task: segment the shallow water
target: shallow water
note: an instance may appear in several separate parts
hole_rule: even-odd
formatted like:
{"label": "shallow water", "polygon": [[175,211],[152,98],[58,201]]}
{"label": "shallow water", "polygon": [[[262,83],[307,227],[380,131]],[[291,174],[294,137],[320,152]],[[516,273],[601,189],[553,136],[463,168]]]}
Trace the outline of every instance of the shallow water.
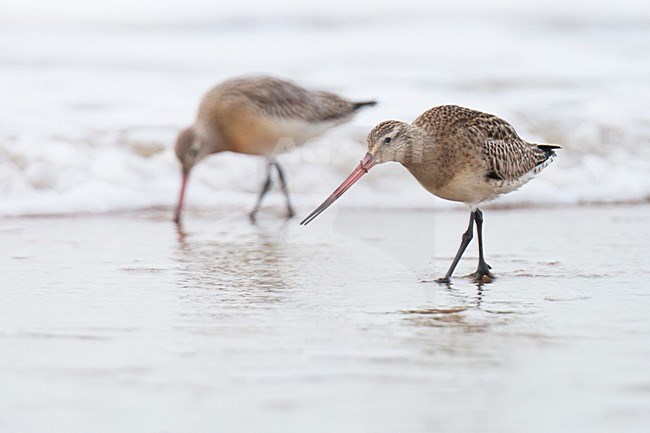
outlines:
{"label": "shallow water", "polygon": [[[250,225],[244,213],[189,213],[183,230],[178,232],[166,210],[79,218],[24,218],[0,220],[0,269],[0,430],[4,432],[248,432],[253,431],[304,432],[427,432],[646,431],[650,421],[649,270],[647,264],[650,206],[583,208],[485,211],[486,255],[498,278],[493,284],[478,286],[458,276],[450,288],[429,282],[446,270],[466,225],[465,212],[359,211],[333,209],[306,228],[277,219],[276,209],[267,209],[257,225]],[[473,244],[456,272],[460,276],[475,270],[476,248]]]}

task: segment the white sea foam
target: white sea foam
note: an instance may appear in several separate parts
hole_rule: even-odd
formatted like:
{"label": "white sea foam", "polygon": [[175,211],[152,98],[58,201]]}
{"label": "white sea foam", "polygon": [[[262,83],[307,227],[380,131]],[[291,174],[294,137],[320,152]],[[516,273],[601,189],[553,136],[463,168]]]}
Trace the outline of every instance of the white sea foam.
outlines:
{"label": "white sea foam", "polygon": [[[364,136],[375,123],[390,118],[409,120],[432,105],[455,103],[496,113],[513,123],[522,136],[532,141],[563,144],[556,161],[524,189],[499,200],[506,205],[634,201],[650,198],[650,6],[634,2],[601,4],[587,9],[547,0],[535,8],[509,9],[505,1],[496,0],[467,11],[467,2],[428,3],[366,2],[356,6],[311,8],[291,0],[280,3],[244,2],[228,9],[200,0],[151,12],[130,2],[118,2],[103,13],[71,7],[86,4],[68,0],[63,3],[78,12],[72,15],[50,10],[13,5],[0,21],[0,215],[95,212],[173,205],[179,184],[179,170],[172,149],[177,130],[191,122],[201,94],[213,84],[230,76],[247,73],[269,73],[289,77],[305,85],[332,90],[359,99],[378,98],[381,104],[302,149],[282,157],[297,205],[310,208],[331,192],[364,154]],[[195,170],[187,203],[193,207],[250,207],[262,180],[265,165],[259,159],[227,153],[212,157]],[[398,165],[377,166],[338,206],[427,207],[446,204],[432,198]],[[282,200],[278,193],[269,202]]]}

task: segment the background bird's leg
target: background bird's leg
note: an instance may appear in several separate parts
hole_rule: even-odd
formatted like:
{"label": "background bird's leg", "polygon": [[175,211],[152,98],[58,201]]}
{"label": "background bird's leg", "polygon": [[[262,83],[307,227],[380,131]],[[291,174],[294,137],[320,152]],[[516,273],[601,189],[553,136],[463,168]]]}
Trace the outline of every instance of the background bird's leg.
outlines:
{"label": "background bird's leg", "polygon": [[281,186],[281,189],[284,194],[286,198],[287,210],[289,219],[295,215],[294,210],[292,206],[287,186],[283,170],[277,161],[273,161],[277,171]]}
{"label": "background bird's leg", "polygon": [[263,200],[265,196],[269,190],[272,184],[271,173],[272,169],[273,161],[269,161],[267,164],[267,177],[265,183],[264,183],[261,191],[255,206],[249,214],[250,220],[255,221],[258,212],[261,206]]}
{"label": "background bird's leg", "polygon": [[439,283],[449,283],[452,275],[459,261],[463,254],[473,237],[473,230],[475,215],[473,211],[470,214],[470,218],[467,230],[462,236],[462,240],[458,250],[454,259],[450,267],[445,276],[436,280]]}
{"label": "background bird's leg", "polygon": [[483,281],[485,276],[490,279],[494,279],[493,275],[489,271],[492,267],[486,263],[484,258],[483,245],[482,231],[483,221],[483,215],[481,210],[477,208],[473,213],[476,223],[478,239],[479,251],[479,259],[477,271],[471,276],[478,281]]}

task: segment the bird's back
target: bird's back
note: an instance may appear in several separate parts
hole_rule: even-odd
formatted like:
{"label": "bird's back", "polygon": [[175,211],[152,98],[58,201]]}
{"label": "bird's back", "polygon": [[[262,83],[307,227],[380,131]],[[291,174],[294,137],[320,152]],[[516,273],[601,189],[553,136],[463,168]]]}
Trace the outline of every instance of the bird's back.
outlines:
{"label": "bird's back", "polygon": [[537,145],[523,140],[508,122],[494,115],[475,110],[453,105],[445,105],[432,108],[418,117],[412,124],[425,130],[432,138],[438,173],[436,177],[435,188],[443,198],[460,201],[477,203],[517,189],[528,181],[551,162],[554,155],[553,149],[560,147],[551,145]]}
{"label": "bird's back", "polygon": [[366,103],[356,103],[329,92],[307,89],[286,80],[267,76],[259,77],[245,77],[230,79],[216,86],[205,95],[200,111],[209,111],[217,104],[233,105],[238,104],[246,105],[261,115],[279,119],[298,119],[310,122],[319,122],[330,121],[347,118],[363,105],[374,105],[374,100]]}
{"label": "bird's back", "polygon": [[211,89],[202,100],[196,120],[209,129],[214,129],[228,145],[229,150],[244,153],[267,154],[273,150],[279,140],[288,138],[299,144],[322,133],[330,127],[349,121],[357,110],[363,106],[374,105],[374,101],[356,103],[329,92],[309,90],[288,81],[273,77],[263,76],[259,77],[245,77],[228,80]]}

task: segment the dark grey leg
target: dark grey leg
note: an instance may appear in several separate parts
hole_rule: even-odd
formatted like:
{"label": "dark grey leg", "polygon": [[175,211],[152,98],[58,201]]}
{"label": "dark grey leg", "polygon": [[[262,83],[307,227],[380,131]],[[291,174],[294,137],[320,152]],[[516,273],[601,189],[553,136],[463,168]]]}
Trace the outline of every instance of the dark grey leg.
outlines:
{"label": "dark grey leg", "polygon": [[479,249],[479,261],[477,271],[471,276],[477,281],[484,281],[484,277],[488,277],[489,280],[494,279],[494,276],[490,272],[491,266],[487,264],[484,258],[483,245],[482,231],[483,221],[483,215],[480,209],[476,209],[474,212],[474,217],[476,222],[478,239]]}
{"label": "dark grey leg", "polygon": [[470,212],[470,218],[467,230],[464,234],[463,232],[461,243],[454,259],[450,267],[445,276],[436,280],[439,283],[449,283],[452,275],[459,261],[463,254],[473,237],[473,229],[475,216],[474,212]]}
{"label": "dark grey leg", "polygon": [[254,222],[256,220],[256,216],[261,206],[263,200],[268,191],[269,191],[272,184],[271,173],[271,168],[274,162],[269,162],[267,165],[267,177],[265,183],[264,183],[261,191],[255,206],[249,214],[249,218]]}
{"label": "dark grey leg", "polygon": [[281,185],[281,189],[284,194],[286,198],[287,210],[288,218],[292,218],[295,214],[294,210],[292,206],[287,186],[283,170],[277,161],[274,161],[273,164],[275,165]]}

